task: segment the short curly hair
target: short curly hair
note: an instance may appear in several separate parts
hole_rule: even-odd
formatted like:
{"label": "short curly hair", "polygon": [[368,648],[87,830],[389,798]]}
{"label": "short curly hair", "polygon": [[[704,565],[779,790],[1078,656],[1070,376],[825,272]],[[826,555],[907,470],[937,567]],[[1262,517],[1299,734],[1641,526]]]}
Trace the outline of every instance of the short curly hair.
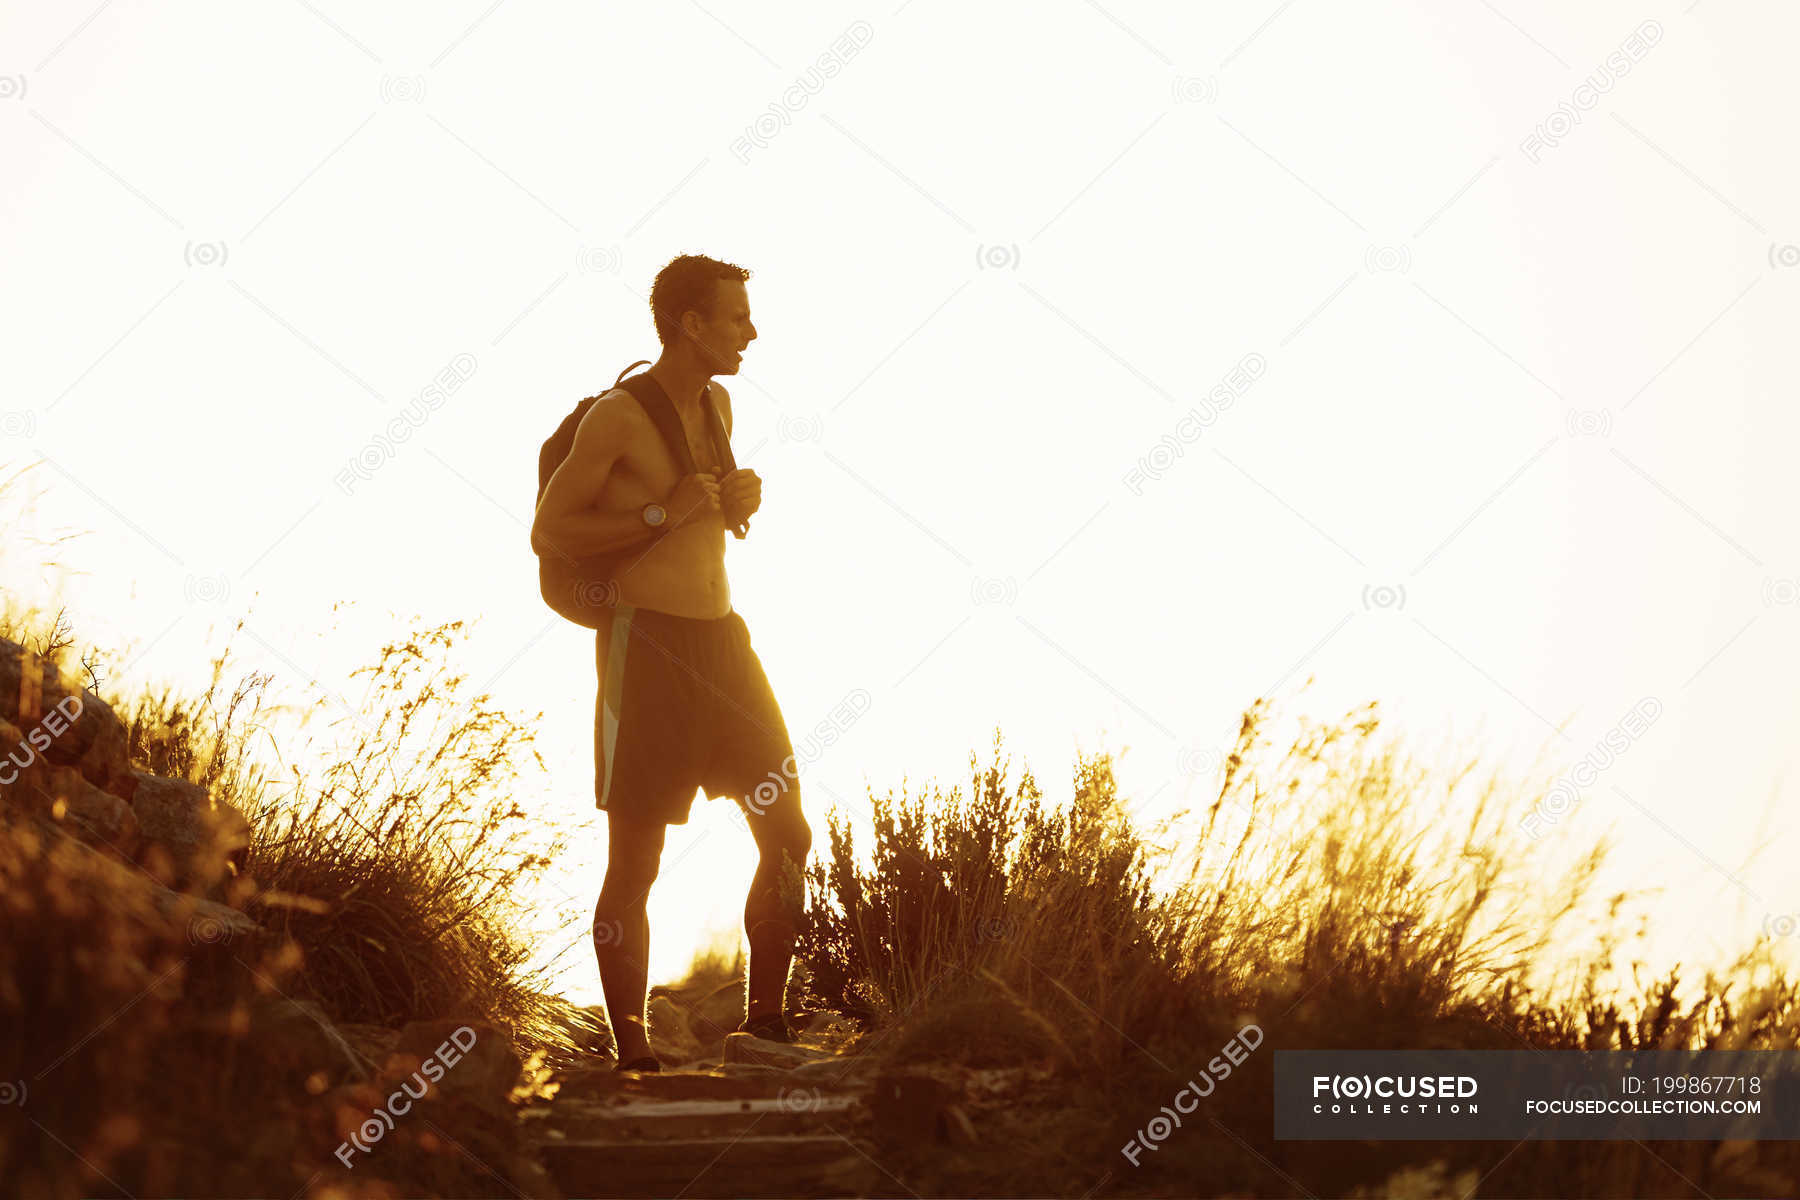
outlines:
{"label": "short curly hair", "polygon": [[669,261],[656,275],[651,291],[650,304],[656,331],[661,343],[666,347],[679,331],[680,317],[688,311],[709,312],[714,298],[714,285],[720,281],[748,281],[750,270],[702,255],[680,255]]}

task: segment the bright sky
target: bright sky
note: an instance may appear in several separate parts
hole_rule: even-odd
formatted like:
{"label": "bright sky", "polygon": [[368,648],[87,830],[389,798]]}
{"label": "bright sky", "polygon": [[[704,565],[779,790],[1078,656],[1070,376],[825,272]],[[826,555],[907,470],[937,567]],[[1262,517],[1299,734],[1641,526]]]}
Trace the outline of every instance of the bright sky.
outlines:
{"label": "bright sky", "polygon": [[[1630,882],[1670,889],[1660,932],[1690,962],[1800,914],[1791,784],[1800,583],[1794,536],[1800,181],[1791,147],[1800,15],[1790,4],[1404,0],[1386,5],[1066,3],[1026,6],[785,4],[775,11],[557,3],[81,3],[0,13],[0,233],[8,284],[0,290],[0,464],[37,462],[37,530],[91,529],[65,556],[91,574],[68,583],[79,632],[101,645],[140,644],[127,675],[197,681],[246,607],[241,661],[335,687],[411,617],[477,620],[468,673],[515,713],[538,712],[552,790],[525,799],[585,843],[549,886],[584,914],[598,886],[604,830],[592,807],[593,638],[542,606],[528,542],[538,446],[574,404],[656,349],[645,298],[657,267],[689,250],[745,264],[759,336],[734,387],[737,457],[766,479],[754,533],[727,553],[735,594],[798,741],[859,692],[867,709],[801,776],[822,845],[825,807],[935,776],[954,783],[996,727],[1057,797],[1078,747],[1121,751],[1120,778],[1150,816],[1200,795],[1250,701],[1273,692],[1322,717],[1375,699],[1420,742],[1480,731],[1497,761],[1542,749],[1573,764],[1648,698],[1659,713],[1550,829],[1543,844],[1616,826]],[[673,836],[652,911],[656,976],[679,973],[704,931],[736,923],[753,851],[723,805],[702,804]],[[578,945],[567,986],[595,999],[592,962]],[[446,370],[457,388],[420,400]]]}

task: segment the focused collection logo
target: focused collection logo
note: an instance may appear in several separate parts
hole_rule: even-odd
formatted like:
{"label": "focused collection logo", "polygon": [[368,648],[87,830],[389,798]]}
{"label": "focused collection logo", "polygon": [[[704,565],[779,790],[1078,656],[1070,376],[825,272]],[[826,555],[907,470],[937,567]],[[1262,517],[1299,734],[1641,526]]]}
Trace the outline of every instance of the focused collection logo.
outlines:
{"label": "focused collection logo", "polygon": [[1329,1074],[1313,1076],[1311,1082],[1312,1112],[1322,1115],[1356,1115],[1477,1114],[1480,1106],[1475,1102],[1479,1089],[1478,1080],[1468,1075],[1412,1075]]}

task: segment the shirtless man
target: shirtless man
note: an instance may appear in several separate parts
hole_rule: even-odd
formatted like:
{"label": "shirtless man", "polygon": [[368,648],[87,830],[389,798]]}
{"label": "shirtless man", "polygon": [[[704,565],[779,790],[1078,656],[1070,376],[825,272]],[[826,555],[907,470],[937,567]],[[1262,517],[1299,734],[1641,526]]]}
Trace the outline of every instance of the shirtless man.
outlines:
{"label": "shirtless man", "polygon": [[646,900],[659,869],[668,824],[686,824],[697,787],[712,797],[729,795],[743,808],[760,857],[743,914],[749,949],[745,1031],[783,1042],[793,1038],[782,1011],[798,916],[798,876],[810,849],[811,831],[802,814],[788,731],[741,617],[732,609],[724,564],[725,529],[742,525],[760,506],[761,480],[747,468],[720,475],[722,461],[709,433],[702,398],[709,387],[728,433],[732,422],[729,394],[713,377],[737,374],[745,347],[755,338],[745,287],[748,271],[704,256],[674,258],[655,278],[650,303],[663,353],[647,372],[665,390],[681,419],[697,471],[685,476],[652,421],[631,393],[617,388],[595,401],[581,420],[570,452],[546,485],[531,532],[533,551],[556,550],[575,557],[625,549],[633,551],[615,577],[617,606],[611,624],[597,633],[596,803],[608,816],[608,863],[595,914],[594,945],[621,1070],[659,1070],[646,1031],[648,931]]}

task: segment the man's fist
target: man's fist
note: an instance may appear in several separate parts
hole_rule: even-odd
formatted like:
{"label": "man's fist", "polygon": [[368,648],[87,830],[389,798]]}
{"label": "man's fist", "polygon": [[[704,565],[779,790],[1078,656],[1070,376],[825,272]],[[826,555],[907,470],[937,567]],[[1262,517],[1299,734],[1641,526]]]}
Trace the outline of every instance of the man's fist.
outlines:
{"label": "man's fist", "polygon": [[760,509],[761,491],[761,480],[753,470],[739,467],[725,475],[719,485],[719,499],[725,525],[732,527],[740,525]]}
{"label": "man's fist", "polygon": [[664,503],[670,519],[671,527],[679,527],[708,514],[717,514],[720,510],[720,485],[716,476],[710,473],[695,473],[682,478]]}

